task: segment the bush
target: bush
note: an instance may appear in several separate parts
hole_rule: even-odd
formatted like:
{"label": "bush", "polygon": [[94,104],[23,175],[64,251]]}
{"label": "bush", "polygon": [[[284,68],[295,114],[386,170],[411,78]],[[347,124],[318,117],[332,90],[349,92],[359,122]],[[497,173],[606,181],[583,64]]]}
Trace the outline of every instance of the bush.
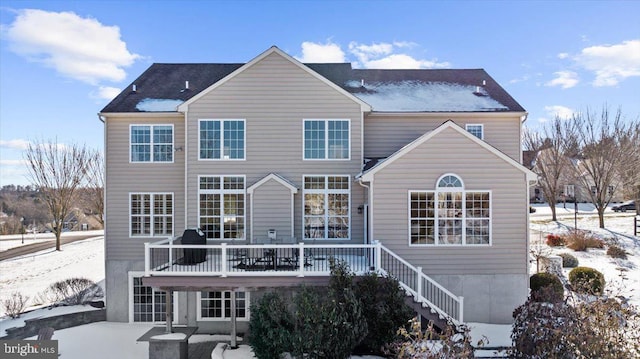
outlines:
{"label": "bush", "polygon": [[[443,331],[436,329],[431,321],[423,333],[419,320],[411,319],[409,331],[403,327],[398,330],[399,339],[390,344],[385,352],[387,356],[399,359],[425,359],[474,358],[474,347],[471,342],[470,331],[466,325],[461,325],[456,332],[450,325]],[[481,347],[488,342],[485,337],[477,342],[475,347]]]}
{"label": "bush", "polygon": [[4,310],[7,315],[12,318],[18,318],[24,311],[28,302],[29,298],[28,296],[24,296],[19,292],[13,292],[9,298],[3,300],[2,305]]}
{"label": "bush", "polygon": [[608,255],[613,258],[627,259],[627,254],[625,250],[615,245],[610,245],[607,251],[607,255]]}
{"label": "bush", "polygon": [[563,268],[572,268],[576,267],[580,264],[579,263],[578,259],[574,256],[568,253],[562,253],[558,255],[562,258],[562,264]]}
{"label": "bush", "polygon": [[291,316],[287,309],[286,303],[280,294],[276,293],[267,293],[251,306],[251,320],[249,324],[250,331],[248,339],[257,358],[279,358],[281,354],[288,350],[290,346],[290,340],[293,323]]}
{"label": "bush", "polygon": [[412,311],[405,303],[405,296],[399,285],[398,280],[387,277],[381,277],[374,273],[371,273],[360,278],[356,283],[355,288],[355,292],[362,305],[363,316],[368,328],[368,333],[356,349],[356,353],[367,354],[374,354],[383,355],[385,345],[392,342],[396,337],[398,329],[406,324],[415,315]]}
{"label": "bush", "polygon": [[[259,301],[253,309],[257,314],[252,313],[250,328],[254,328],[258,331],[251,334],[250,343],[258,358],[279,358],[282,353],[288,351],[296,358],[347,358],[353,350],[367,334],[367,323],[362,314],[361,304],[354,292],[353,275],[344,263],[337,264],[331,261],[331,276],[329,288],[314,288],[302,287],[290,303],[278,299],[277,295],[270,295]],[[276,310],[281,313],[269,313]],[[268,343],[272,339],[276,343]]]}
{"label": "bush", "polygon": [[552,234],[551,233],[547,235],[546,240],[546,244],[549,246],[555,247],[559,246],[563,246],[565,245],[565,241],[563,237],[558,235]]}
{"label": "bush", "polygon": [[569,280],[573,288],[576,292],[594,295],[600,295],[604,292],[605,280],[604,275],[600,272],[592,268],[586,267],[577,267],[569,272]]}
{"label": "bush", "polygon": [[71,278],[56,282],[50,285],[41,297],[43,297],[43,301],[48,301],[49,303],[73,305],[84,304],[96,298],[102,297],[104,295],[101,287],[91,280],[84,278]]}
{"label": "bush", "polygon": [[568,235],[565,239],[567,246],[571,249],[575,251],[585,251],[589,248],[596,248],[600,249],[604,248],[604,241],[595,237],[589,233],[584,231],[576,231]]}
{"label": "bush", "polygon": [[559,278],[555,274],[549,273],[538,273],[530,276],[531,299],[537,302],[550,302],[554,303],[562,301],[564,296],[564,288]]}
{"label": "bush", "polygon": [[617,299],[599,299],[586,303],[578,302],[574,307],[565,302],[555,304],[539,303],[530,300],[515,310],[512,332],[513,350],[509,353],[511,358],[580,358],[625,359],[638,358],[640,354],[640,316],[636,307],[621,304]]}

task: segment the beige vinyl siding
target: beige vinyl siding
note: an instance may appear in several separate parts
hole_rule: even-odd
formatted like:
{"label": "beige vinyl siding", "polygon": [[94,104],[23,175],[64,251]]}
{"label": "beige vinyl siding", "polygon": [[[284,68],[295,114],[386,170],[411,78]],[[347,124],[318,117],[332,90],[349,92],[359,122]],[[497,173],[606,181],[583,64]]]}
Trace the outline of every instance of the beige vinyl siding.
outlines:
{"label": "beige vinyl siding", "polygon": [[278,239],[289,240],[294,234],[291,232],[292,210],[291,190],[274,180],[270,180],[255,189],[252,200],[253,206],[253,231],[254,239],[266,239],[268,229],[276,229]]}
{"label": "beige vinyl siding", "polygon": [[[362,155],[360,151],[361,137],[361,114],[360,105],[276,53],[272,53],[191,104],[187,111],[188,122],[187,155],[189,160],[187,179],[188,211],[187,226],[196,226],[198,221],[197,175],[246,175],[246,188],[252,185],[270,173],[276,173],[301,189],[303,175],[348,175],[353,179],[360,172]],[[245,160],[226,161],[198,161],[198,119],[244,119],[246,131],[246,151]],[[350,119],[350,160],[303,160],[303,119]],[[352,241],[362,241],[363,235],[362,224],[363,216],[357,214],[357,207],[364,202],[364,189],[352,182],[352,224]],[[294,198],[295,208],[295,237],[302,238],[302,196],[299,192]],[[250,234],[249,217],[245,233]]]}
{"label": "beige vinyl siding", "polygon": [[[373,185],[373,238],[378,240],[400,256],[417,266],[422,266],[426,274],[511,274],[526,273],[527,254],[526,241],[527,226],[526,219],[526,181],[524,173],[451,129],[447,129],[375,174]],[[431,246],[409,247],[408,230],[408,190],[434,190],[439,177],[446,173],[454,173],[462,179],[467,191],[480,190],[491,190],[492,246]]]}
{"label": "beige vinyl siding", "polygon": [[[106,259],[111,260],[138,260],[144,257],[144,243],[157,240],[156,238],[130,238],[129,233],[130,193],[151,192],[173,193],[173,228],[174,234],[180,235],[184,229],[184,151],[175,151],[175,147],[184,147],[184,118],[178,115],[174,117],[142,118],[108,117],[106,121],[106,242]],[[129,130],[131,124],[174,124],[174,163],[129,163]]]}
{"label": "beige vinyl siding", "polygon": [[520,117],[515,115],[511,117],[490,117],[491,115],[466,114],[444,115],[440,117],[436,115],[390,115],[376,114],[365,117],[365,136],[364,141],[365,157],[369,158],[376,157],[387,157],[419,137],[450,119],[463,128],[468,124],[484,124],[484,140],[491,145],[520,163]]}

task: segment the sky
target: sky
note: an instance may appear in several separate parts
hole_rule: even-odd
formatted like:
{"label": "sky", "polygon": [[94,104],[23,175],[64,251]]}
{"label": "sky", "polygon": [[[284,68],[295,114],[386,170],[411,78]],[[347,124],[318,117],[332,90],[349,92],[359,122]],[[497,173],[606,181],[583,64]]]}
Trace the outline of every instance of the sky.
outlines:
{"label": "sky", "polygon": [[103,151],[103,125],[96,115],[109,101],[153,63],[246,63],[273,45],[304,62],[351,62],[355,68],[483,68],[529,112],[526,125],[535,130],[556,116],[565,118],[587,109],[619,108],[628,119],[638,119],[640,115],[640,1],[267,1],[148,0],[132,1],[16,1],[0,0],[0,186],[11,184],[28,185],[23,157],[27,143],[35,141],[55,141],[61,144],[77,144]]}

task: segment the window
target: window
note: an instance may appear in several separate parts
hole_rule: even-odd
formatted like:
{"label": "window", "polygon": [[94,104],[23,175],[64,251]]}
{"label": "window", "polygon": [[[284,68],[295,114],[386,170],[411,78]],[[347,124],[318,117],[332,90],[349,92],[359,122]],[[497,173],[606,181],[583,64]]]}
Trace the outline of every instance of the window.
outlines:
{"label": "window", "polygon": [[466,191],[460,178],[454,175],[445,175],[438,180],[436,191],[409,191],[409,239],[411,245],[490,245],[490,229],[491,225],[490,208],[490,191]]}
{"label": "window", "polygon": [[349,223],[350,219],[350,176],[305,176],[303,180],[304,182],[304,213],[303,217],[304,227],[304,239],[350,239]]}
{"label": "window", "polygon": [[245,178],[242,176],[199,176],[199,225],[208,239],[244,239],[245,217]]}
{"label": "window", "polygon": [[155,236],[169,236],[173,234],[173,193],[132,193],[130,196],[130,236],[142,236],[146,237]]}
{"label": "window", "polygon": [[481,124],[467,124],[466,126],[466,130],[473,135],[479,138],[479,139],[483,139],[483,125]]}
{"label": "window", "polygon": [[317,159],[321,160],[328,159],[350,159],[350,120],[304,120],[304,159]]}
{"label": "window", "polygon": [[[200,298],[199,303],[198,320],[230,320],[231,316],[231,291],[220,291],[208,292],[204,291],[199,293]],[[236,318],[239,320],[249,320],[249,292],[235,292],[236,314]]]}
{"label": "window", "polygon": [[135,322],[166,322],[166,292],[153,290],[153,287],[143,286],[141,277],[130,277],[132,296],[132,305],[130,317],[130,321]]}
{"label": "window", "polygon": [[130,162],[173,162],[173,125],[130,125]]}
{"label": "window", "polygon": [[245,159],[245,120],[199,120],[199,159],[216,160],[241,160]]}
{"label": "window", "polygon": [[570,197],[575,197],[575,186],[573,185],[565,185],[564,190],[564,195]]}

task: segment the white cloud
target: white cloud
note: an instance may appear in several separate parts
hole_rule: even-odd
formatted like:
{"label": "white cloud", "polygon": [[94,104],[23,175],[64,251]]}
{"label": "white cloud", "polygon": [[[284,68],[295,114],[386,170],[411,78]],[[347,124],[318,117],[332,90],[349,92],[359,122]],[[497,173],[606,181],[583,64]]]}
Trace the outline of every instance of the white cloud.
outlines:
{"label": "white cloud", "polygon": [[614,86],[628,77],[633,77],[640,76],[640,39],[635,40],[623,41],[621,44],[592,46],[583,49],[579,55],[575,56],[575,60],[579,65],[585,69],[594,72],[596,77],[592,84],[597,87],[606,86]]}
{"label": "white cloud", "polygon": [[100,86],[96,92],[92,93],[92,97],[96,98],[97,99],[107,100],[109,101],[115,98],[121,91],[121,89],[113,87],[104,86]]}
{"label": "white cloud", "polygon": [[576,86],[579,81],[577,73],[572,71],[558,71],[553,74],[557,77],[552,80],[544,84],[551,87],[556,86],[560,86],[564,89],[570,88]]}
{"label": "white cloud", "polygon": [[5,166],[22,166],[26,165],[26,161],[24,160],[0,160],[0,165]]}
{"label": "white cloud", "polygon": [[410,69],[433,68],[446,68],[451,66],[448,62],[438,62],[435,60],[431,61],[427,60],[419,60],[405,54],[393,54],[383,58],[369,61],[364,64],[366,68],[377,69]]}
{"label": "white cloud", "polygon": [[567,53],[560,53],[556,56],[560,59],[565,59],[569,57],[570,55]]}
{"label": "white cloud", "polygon": [[91,18],[83,18],[72,12],[51,12],[34,9],[19,10],[15,21],[4,30],[10,49],[14,52],[32,61],[39,62],[54,69],[62,75],[91,84],[96,84],[102,81],[120,81],[124,79],[126,74],[123,68],[131,65],[140,55],[129,52],[125,42],[121,40],[120,29],[116,26],[105,26],[95,19]]}
{"label": "white cloud", "polygon": [[310,42],[303,42],[301,46],[302,48],[302,57],[296,57],[296,59],[304,63],[341,63],[345,62],[345,54],[339,45],[329,41],[325,44],[322,44]]}
{"label": "white cloud", "polygon": [[[436,59],[430,60],[417,59],[405,53],[397,53],[399,49],[409,49],[419,45],[412,42],[402,41],[397,41],[392,43],[373,43],[369,45],[355,42],[350,42],[348,46],[348,52],[357,58],[354,62],[354,67],[382,69],[386,68],[405,69],[434,68],[447,68],[451,66],[449,62],[440,62]],[[301,46],[302,50],[302,56],[294,58],[302,62],[309,63],[315,63],[348,62],[346,54],[339,45],[327,40],[327,43],[303,42]]]}
{"label": "white cloud", "polygon": [[30,142],[22,139],[14,139],[10,140],[0,140],[0,147],[10,149],[20,150],[24,150],[28,148],[29,143]]}
{"label": "white cloud", "polygon": [[427,60],[417,59],[407,54],[401,53],[395,53],[398,48],[410,48],[416,46],[416,43],[406,42],[382,43],[374,43],[370,45],[356,43],[352,41],[349,45],[349,51],[358,58],[356,65],[366,68],[385,69],[385,68],[406,69],[433,68],[446,68],[450,67],[450,63],[446,62],[438,62],[437,59]]}
{"label": "white cloud", "polygon": [[530,79],[530,75],[524,75],[518,78],[515,78],[510,80],[509,83],[513,84],[521,82],[524,82]]}
{"label": "white cloud", "polygon": [[553,105],[549,106],[545,106],[544,109],[547,115],[552,118],[568,119],[572,118],[575,112],[574,110],[568,107],[563,106],[559,105]]}

